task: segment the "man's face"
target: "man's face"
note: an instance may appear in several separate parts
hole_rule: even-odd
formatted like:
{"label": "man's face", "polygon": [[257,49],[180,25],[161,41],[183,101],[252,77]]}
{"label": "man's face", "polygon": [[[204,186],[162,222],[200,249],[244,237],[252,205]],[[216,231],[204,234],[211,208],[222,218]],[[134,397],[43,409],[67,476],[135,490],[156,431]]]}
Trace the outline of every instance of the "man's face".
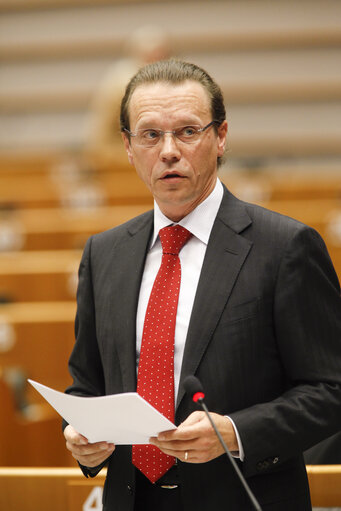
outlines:
{"label": "man's face", "polygon": [[[204,131],[195,143],[188,144],[179,140],[171,134],[165,134],[155,146],[147,147],[139,146],[133,136],[130,140],[123,134],[124,142],[130,163],[134,165],[139,176],[151,191],[162,212],[173,221],[178,221],[190,212],[211,193],[216,183],[217,171],[217,157],[222,156],[224,152],[227,129],[226,120],[218,129],[218,136],[213,126]],[[130,127],[131,132],[141,129],[152,128],[160,129],[164,131],[172,130],[181,126],[197,125],[204,127],[213,120],[210,107],[210,102],[207,92],[200,83],[193,81],[187,81],[178,85],[169,84],[162,82],[139,86],[134,92],[131,98],[129,107]]]}

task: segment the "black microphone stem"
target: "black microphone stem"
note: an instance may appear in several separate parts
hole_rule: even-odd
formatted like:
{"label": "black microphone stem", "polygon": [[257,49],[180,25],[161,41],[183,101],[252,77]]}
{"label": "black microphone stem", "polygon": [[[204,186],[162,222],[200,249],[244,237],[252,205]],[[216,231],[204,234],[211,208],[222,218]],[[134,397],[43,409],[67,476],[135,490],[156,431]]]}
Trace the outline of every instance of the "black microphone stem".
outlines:
{"label": "black microphone stem", "polygon": [[235,460],[232,456],[218,429],[217,429],[202,398],[199,398],[197,401],[201,406],[205,412],[211,424],[223,447],[239,478],[254,507],[255,511],[262,511],[260,506],[245,480]]}

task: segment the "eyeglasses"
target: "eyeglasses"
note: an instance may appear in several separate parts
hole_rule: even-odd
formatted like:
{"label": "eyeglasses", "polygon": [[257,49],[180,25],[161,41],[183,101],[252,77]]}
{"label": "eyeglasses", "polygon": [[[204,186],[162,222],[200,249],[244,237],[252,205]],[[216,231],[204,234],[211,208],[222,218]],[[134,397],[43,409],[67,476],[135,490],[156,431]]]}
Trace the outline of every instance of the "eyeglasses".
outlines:
{"label": "eyeglasses", "polygon": [[149,128],[136,130],[136,132],[132,132],[125,128],[124,131],[134,138],[136,145],[147,147],[152,147],[158,144],[159,142],[166,133],[170,133],[175,136],[177,140],[187,144],[191,144],[197,142],[205,131],[214,124],[221,124],[220,121],[214,120],[203,127],[197,125],[191,125],[181,126],[173,130],[167,131],[159,130],[161,129]]}

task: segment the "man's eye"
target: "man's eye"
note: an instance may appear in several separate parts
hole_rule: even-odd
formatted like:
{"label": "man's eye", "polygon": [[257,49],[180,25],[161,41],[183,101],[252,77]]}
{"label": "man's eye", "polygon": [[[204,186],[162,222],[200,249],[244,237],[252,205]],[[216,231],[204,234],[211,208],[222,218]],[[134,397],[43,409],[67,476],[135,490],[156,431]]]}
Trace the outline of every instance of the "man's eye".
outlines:
{"label": "man's eye", "polygon": [[182,128],[178,132],[180,136],[189,137],[189,138],[196,134],[197,133],[197,129],[195,127],[191,126],[186,126]]}
{"label": "man's eye", "polygon": [[142,132],[142,136],[144,139],[151,140],[158,138],[159,138],[160,135],[158,131],[157,130],[153,130],[149,129],[151,130],[145,130]]}

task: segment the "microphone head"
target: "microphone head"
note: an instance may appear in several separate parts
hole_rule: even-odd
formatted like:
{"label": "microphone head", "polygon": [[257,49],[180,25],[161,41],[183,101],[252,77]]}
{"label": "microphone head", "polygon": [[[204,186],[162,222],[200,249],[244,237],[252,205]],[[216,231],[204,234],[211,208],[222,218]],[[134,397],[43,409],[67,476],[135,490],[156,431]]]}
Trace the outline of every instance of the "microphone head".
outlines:
{"label": "microphone head", "polygon": [[196,402],[200,399],[202,399],[206,396],[204,394],[202,385],[198,378],[197,378],[193,375],[189,375],[184,381],[184,386],[185,390],[192,398],[194,402]]}

